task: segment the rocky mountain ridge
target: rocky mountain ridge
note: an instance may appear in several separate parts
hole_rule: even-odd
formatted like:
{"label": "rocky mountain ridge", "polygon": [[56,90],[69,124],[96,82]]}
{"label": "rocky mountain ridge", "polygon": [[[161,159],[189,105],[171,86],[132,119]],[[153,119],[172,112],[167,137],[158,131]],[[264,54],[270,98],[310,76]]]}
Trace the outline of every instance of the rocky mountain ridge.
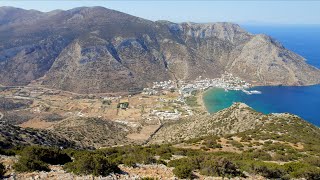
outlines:
{"label": "rocky mountain ridge", "polygon": [[238,25],[230,23],[209,23],[205,24],[189,23],[183,23],[179,24],[166,21],[158,21],[154,22],[102,7],[84,7],[63,11],[59,10],[45,13],[32,10],[25,10],[8,7],[0,7],[0,85],[26,85],[34,81],[39,81],[43,86],[81,93],[125,92],[134,89],[141,89],[152,84],[152,82],[167,80],[193,80],[200,76],[210,78],[220,77],[225,71],[229,72],[255,85],[308,85],[320,83],[320,70],[307,64],[302,57],[284,48],[280,43],[265,35],[254,35],[247,32]]}

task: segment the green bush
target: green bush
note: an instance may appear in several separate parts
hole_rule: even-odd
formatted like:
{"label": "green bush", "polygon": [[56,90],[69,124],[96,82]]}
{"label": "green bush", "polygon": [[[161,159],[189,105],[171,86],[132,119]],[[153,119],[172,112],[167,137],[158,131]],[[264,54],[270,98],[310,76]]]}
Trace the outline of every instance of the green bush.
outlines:
{"label": "green bush", "polygon": [[245,158],[250,159],[256,159],[264,161],[268,161],[272,160],[272,158],[270,154],[261,150],[254,150],[256,151],[249,152],[247,151],[243,153],[243,156],[245,156]]}
{"label": "green bush", "polygon": [[140,178],[140,180],[158,180],[158,178],[148,177],[144,177]]}
{"label": "green bush", "polygon": [[172,155],[171,153],[165,153],[160,155],[160,159],[169,160],[171,159]]}
{"label": "green bush", "polygon": [[251,168],[255,174],[259,174],[267,178],[273,179],[280,178],[285,175],[286,175],[286,172],[282,166],[274,163],[270,163],[259,162],[252,164]]}
{"label": "green bush", "polygon": [[106,176],[112,173],[116,172],[120,172],[120,170],[117,165],[111,162],[110,160],[103,156],[99,154],[89,153],[82,153],[81,156],[76,156],[74,161],[69,163],[65,164],[64,169],[69,172],[72,172],[79,175],[87,175],[91,174],[95,176]]}
{"label": "green bush", "polygon": [[213,158],[205,160],[201,163],[200,173],[204,175],[211,176],[230,177],[243,176],[243,175],[238,169],[235,164],[225,158]]}
{"label": "green bush", "polygon": [[173,173],[176,177],[184,179],[189,178],[187,179],[191,179],[193,174],[192,173],[192,168],[187,164],[182,165],[177,166],[173,169]]}
{"label": "green bush", "polygon": [[5,166],[1,163],[0,164],[0,177],[1,177],[5,174],[6,170]]}
{"label": "green bush", "polygon": [[203,146],[204,145],[208,148],[222,148],[221,144],[217,143],[215,139],[208,139],[210,140],[206,140],[203,142]]}
{"label": "green bush", "polygon": [[292,176],[296,178],[304,178],[308,180],[319,180],[320,178],[320,169],[316,167],[312,166],[306,166],[308,167],[301,168],[296,171],[292,173]]}
{"label": "green bush", "polygon": [[200,163],[203,161],[199,158],[195,157],[191,158],[183,158],[169,161],[168,166],[171,167],[176,167],[180,166],[187,165],[193,170],[195,169],[199,169],[200,167]]}
{"label": "green bush", "polygon": [[60,164],[64,164],[68,162],[71,162],[71,158],[60,150],[55,148],[51,148],[36,146],[29,146],[31,147],[26,147],[19,152],[20,157],[18,161],[14,166],[15,171],[23,172],[44,171],[48,171],[50,170],[48,166],[48,164],[54,164],[52,165]]}
{"label": "green bush", "polygon": [[15,154],[15,152],[13,150],[9,149],[0,149],[0,154],[3,155],[10,156],[14,156]]}
{"label": "green bush", "polygon": [[48,164],[47,164],[42,161],[36,159],[28,158],[30,157],[26,157],[22,156],[24,157],[20,157],[18,162],[13,166],[16,171],[21,172],[26,172],[43,171],[50,171]]}
{"label": "green bush", "polygon": [[60,164],[62,165],[68,162],[70,162],[72,161],[70,157],[59,149],[55,148],[51,148],[36,146],[31,146],[23,149],[20,153],[21,157],[24,157],[30,159],[42,161],[42,162],[55,165]]}
{"label": "green bush", "polygon": [[304,162],[305,162],[311,165],[315,166],[320,167],[320,158],[318,157],[306,157],[305,159],[304,157]]}
{"label": "green bush", "polygon": [[228,141],[228,143],[235,147],[239,148],[243,148],[244,147],[243,144],[235,140],[230,140],[232,141]]}

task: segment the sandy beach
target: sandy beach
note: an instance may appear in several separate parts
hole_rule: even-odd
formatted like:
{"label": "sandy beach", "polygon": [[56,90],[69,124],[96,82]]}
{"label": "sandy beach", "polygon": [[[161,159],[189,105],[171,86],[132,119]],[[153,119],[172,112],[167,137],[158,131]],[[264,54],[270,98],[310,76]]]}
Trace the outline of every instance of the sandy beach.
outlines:
{"label": "sandy beach", "polygon": [[202,91],[198,91],[197,95],[196,93],[197,103],[201,106],[199,106],[201,110],[202,111],[208,113],[208,111],[206,107],[203,99],[203,94],[207,91],[200,90]]}

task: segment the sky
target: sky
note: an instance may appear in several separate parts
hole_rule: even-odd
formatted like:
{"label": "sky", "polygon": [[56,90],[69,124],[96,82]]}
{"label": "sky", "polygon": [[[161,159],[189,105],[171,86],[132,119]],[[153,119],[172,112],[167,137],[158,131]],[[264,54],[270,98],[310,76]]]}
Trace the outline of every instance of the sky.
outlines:
{"label": "sky", "polygon": [[43,0],[32,1],[22,0],[0,0],[0,6],[12,6],[27,9],[34,9],[47,12],[52,10],[59,9],[65,10],[77,7],[86,6],[101,6],[123,12],[150,20],[168,20],[174,22],[197,22],[201,23],[208,22],[231,22],[243,24],[320,24],[320,1],[314,0],[291,0],[280,0],[261,1],[257,0],[243,1],[207,1],[194,1],[190,0],[186,1],[180,0],[164,0],[160,1],[150,0],[137,1],[131,0],[127,1],[123,0],[100,0],[96,1],[74,0],[57,1]]}

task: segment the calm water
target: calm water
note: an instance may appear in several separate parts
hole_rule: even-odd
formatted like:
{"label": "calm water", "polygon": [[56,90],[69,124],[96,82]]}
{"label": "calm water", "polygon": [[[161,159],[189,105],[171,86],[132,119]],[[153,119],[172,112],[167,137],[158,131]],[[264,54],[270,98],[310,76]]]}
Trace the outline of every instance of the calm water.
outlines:
{"label": "calm water", "polygon": [[[216,112],[224,108],[228,107],[234,102],[244,102],[258,111],[265,113],[278,112],[287,112],[296,114],[308,121],[320,127],[320,85],[314,85],[316,86],[298,87],[256,87],[251,89],[262,91],[262,94],[247,95],[241,91],[230,91],[226,92],[222,89],[214,89],[207,91],[204,95],[204,101],[207,108],[210,113]],[[253,33],[262,33],[270,35],[282,43],[287,48],[297,53],[306,58],[308,63],[320,68],[320,26],[282,26],[274,27],[252,26],[243,26],[244,28]]]}

